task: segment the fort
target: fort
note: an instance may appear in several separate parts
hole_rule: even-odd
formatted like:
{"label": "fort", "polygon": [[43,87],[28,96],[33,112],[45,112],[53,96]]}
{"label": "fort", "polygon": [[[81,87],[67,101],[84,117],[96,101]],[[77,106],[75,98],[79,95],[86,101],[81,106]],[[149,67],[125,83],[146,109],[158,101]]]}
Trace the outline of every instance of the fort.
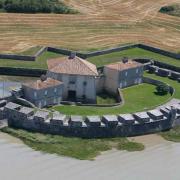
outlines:
{"label": "fort", "polygon": [[[83,59],[81,54],[70,53],[65,51],[62,53],[67,53],[68,56],[47,60],[48,70],[40,73],[43,74],[39,80],[29,83],[23,84],[22,88],[12,91],[12,95],[6,98],[0,102],[0,119],[7,119],[9,127],[24,129],[34,132],[38,132],[50,134],[88,138],[99,138],[123,136],[133,136],[153,133],[170,129],[179,124],[180,116],[180,100],[176,99],[173,99],[165,104],[150,110],[140,112],[121,114],[105,114],[101,116],[95,115],[90,116],[68,115],[53,110],[43,109],[41,108],[52,106],[56,104],[60,104],[64,102],[73,102],[88,105],[96,106],[96,93],[105,89],[109,93],[117,95],[123,88],[144,83],[156,85],[163,84],[168,87],[168,91],[173,96],[175,89],[169,85],[160,81],[143,76],[143,71],[148,71],[162,77],[167,77],[178,82],[180,81],[180,75],[179,71],[168,66],[158,66],[158,64],[150,59],[133,59],[123,58],[121,62],[111,63],[99,69],[93,64]],[[116,106],[122,105],[123,99],[120,92],[119,97],[119,103],[113,104]],[[160,50],[160,53],[164,53],[171,56],[173,54]],[[40,49],[40,54],[48,48]],[[107,53],[111,50],[108,50],[101,53]],[[158,49],[150,48],[153,51]],[[147,48],[146,46],[142,46],[143,48]],[[50,49],[54,51],[58,49]],[[96,56],[101,52],[97,52]]]}

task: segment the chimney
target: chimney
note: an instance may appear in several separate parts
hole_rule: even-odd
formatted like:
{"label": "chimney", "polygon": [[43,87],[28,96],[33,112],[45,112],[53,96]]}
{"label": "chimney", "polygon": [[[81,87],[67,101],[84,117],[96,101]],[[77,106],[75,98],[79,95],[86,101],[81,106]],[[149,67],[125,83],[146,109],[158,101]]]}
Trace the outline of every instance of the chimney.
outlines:
{"label": "chimney", "polygon": [[41,75],[40,79],[42,82],[47,80],[47,76],[43,74],[44,75]]}
{"label": "chimney", "polygon": [[122,61],[124,64],[128,62],[128,57],[123,57]]}
{"label": "chimney", "polygon": [[75,58],[76,54],[76,52],[71,52],[70,56],[69,57],[70,60]]}

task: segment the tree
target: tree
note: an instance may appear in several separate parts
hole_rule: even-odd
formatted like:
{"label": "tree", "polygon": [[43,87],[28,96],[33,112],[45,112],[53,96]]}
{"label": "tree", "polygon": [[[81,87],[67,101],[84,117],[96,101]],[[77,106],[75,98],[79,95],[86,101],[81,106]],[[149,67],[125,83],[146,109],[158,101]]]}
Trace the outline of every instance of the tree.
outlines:
{"label": "tree", "polygon": [[158,94],[160,95],[164,95],[168,94],[169,90],[169,87],[165,84],[159,84],[156,88]]}

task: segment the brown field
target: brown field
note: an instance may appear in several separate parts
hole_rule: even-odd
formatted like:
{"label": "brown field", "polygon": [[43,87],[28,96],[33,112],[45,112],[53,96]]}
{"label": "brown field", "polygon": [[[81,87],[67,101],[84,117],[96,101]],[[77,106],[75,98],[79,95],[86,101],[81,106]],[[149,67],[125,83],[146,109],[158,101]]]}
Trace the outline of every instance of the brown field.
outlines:
{"label": "brown field", "polygon": [[81,13],[74,15],[41,14],[16,14],[0,13],[0,52],[20,52],[37,45],[47,45],[68,48],[79,50],[92,50],[120,45],[121,44],[132,43],[136,43],[140,42],[159,47],[165,49],[180,52],[180,18],[159,13],[159,10],[162,6],[179,2],[179,0],[100,0],[63,0],[68,4],[72,6]]}

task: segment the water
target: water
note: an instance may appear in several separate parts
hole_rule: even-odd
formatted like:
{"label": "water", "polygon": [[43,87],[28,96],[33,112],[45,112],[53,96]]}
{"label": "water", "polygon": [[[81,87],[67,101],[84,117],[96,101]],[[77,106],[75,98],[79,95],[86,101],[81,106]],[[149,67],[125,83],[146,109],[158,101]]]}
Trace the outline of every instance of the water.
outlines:
{"label": "water", "polygon": [[30,82],[30,81],[38,79],[36,78],[32,77],[28,77],[12,76],[0,76],[0,99],[11,95],[11,94],[12,89],[15,89],[20,88],[22,83]]}
{"label": "water", "polygon": [[112,150],[106,152],[99,156],[93,161],[82,161],[65,157],[61,157],[54,155],[45,154],[35,151],[19,142],[17,142],[13,139],[3,135],[0,135],[0,169],[1,179],[6,180],[18,179],[19,180],[31,180],[40,179],[47,180],[51,179],[56,180],[104,180],[180,180],[180,173],[179,169],[180,165],[180,144],[166,141],[157,135],[152,135],[137,137],[133,138],[137,141],[142,142],[146,145],[146,149],[141,152],[131,152]]}

